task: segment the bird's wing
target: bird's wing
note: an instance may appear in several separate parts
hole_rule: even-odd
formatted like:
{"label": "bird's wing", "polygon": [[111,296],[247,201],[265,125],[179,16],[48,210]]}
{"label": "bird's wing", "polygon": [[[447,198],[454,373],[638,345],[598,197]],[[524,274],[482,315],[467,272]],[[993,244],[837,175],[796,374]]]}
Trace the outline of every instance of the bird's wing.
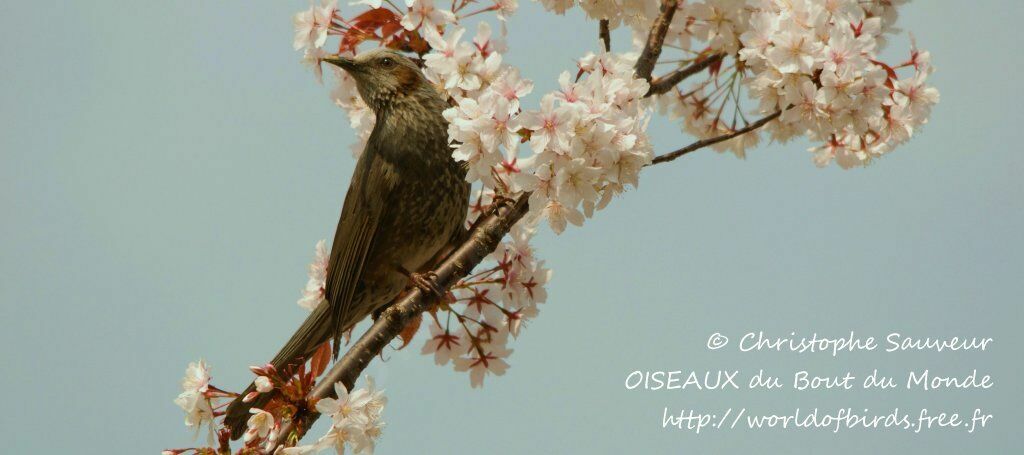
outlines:
{"label": "bird's wing", "polygon": [[331,318],[334,341],[333,354],[337,358],[339,347],[339,340],[345,324],[353,317],[353,295],[364,271],[364,266],[372,249],[380,222],[383,217],[388,195],[397,181],[394,168],[377,154],[368,148],[358,162],[344,204],[332,248],[326,276],[326,297],[331,306]]}

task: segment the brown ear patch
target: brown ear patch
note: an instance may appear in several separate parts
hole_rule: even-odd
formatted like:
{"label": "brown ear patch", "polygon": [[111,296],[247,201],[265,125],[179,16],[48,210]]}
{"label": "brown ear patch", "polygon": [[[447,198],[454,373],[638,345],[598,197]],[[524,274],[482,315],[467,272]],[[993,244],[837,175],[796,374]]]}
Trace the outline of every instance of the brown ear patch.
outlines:
{"label": "brown ear patch", "polygon": [[419,77],[415,70],[404,66],[397,66],[394,71],[395,76],[399,86],[403,92],[407,92],[413,90],[418,83],[418,79]]}

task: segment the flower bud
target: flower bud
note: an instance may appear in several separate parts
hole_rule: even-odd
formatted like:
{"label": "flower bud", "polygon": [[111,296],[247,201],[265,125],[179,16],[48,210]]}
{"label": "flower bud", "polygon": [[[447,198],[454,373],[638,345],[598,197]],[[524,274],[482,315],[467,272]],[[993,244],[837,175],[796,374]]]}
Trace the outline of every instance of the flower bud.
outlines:
{"label": "flower bud", "polygon": [[267,376],[258,376],[254,382],[257,393],[265,393],[269,392],[273,390],[273,384]]}

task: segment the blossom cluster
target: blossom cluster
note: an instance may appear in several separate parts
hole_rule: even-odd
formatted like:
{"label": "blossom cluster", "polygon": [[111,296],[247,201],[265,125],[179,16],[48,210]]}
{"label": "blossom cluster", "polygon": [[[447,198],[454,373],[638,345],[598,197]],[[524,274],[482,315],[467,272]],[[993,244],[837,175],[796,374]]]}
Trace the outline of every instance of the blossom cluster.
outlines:
{"label": "blossom cluster", "polygon": [[[784,142],[799,135],[821,145],[811,147],[814,162],[821,167],[833,161],[843,168],[867,165],[906,141],[927,122],[932,107],[939,101],[938,91],[925,83],[932,70],[929,53],[912,48],[908,59],[896,65],[885,64],[879,55],[895,28],[898,7],[910,0],[708,0],[679,2],[666,34],[666,49],[678,50],[678,60],[662,59],[661,63],[678,63],[680,67],[715,56],[727,57],[711,66],[711,78],[657,97],[661,113],[683,120],[683,131],[703,139],[734,133],[750,123],[743,111],[753,102],[762,116],[783,110],[781,117],[764,128],[773,140]],[[598,0],[577,2],[590,18],[608,20],[612,29],[623,23],[634,29],[634,48],[641,48],[659,11],[657,0]],[[751,132],[715,146],[718,151],[730,150],[740,157],[759,141],[759,132]],[[572,0],[538,0],[549,10],[559,14],[577,4]],[[898,75],[904,67],[911,73]]]}
{"label": "blossom cluster", "polygon": [[182,391],[173,402],[185,412],[185,425],[190,428],[195,428],[197,437],[205,426],[208,430],[208,445],[214,445],[215,433],[213,422],[214,412],[214,400],[223,396],[215,390],[210,385],[211,378],[208,365],[202,360],[188,364],[185,375],[181,381]]}
{"label": "blossom cluster", "polygon": [[[301,368],[297,371],[280,372],[272,365],[250,367],[256,375],[254,391],[240,399],[249,403],[261,394],[274,393],[273,398],[262,408],[251,408],[243,438],[244,446],[236,453],[243,454],[269,453],[279,435],[282,422],[293,417],[299,406],[307,407],[305,393],[312,388],[316,380],[325,370],[330,357],[330,349],[325,343],[312,358],[309,369]],[[383,429],[382,412],[387,400],[382,391],[377,389],[372,377],[366,377],[366,387],[350,391],[340,382],[334,385],[337,398],[323,398],[311,405],[320,413],[332,418],[331,430],[314,444],[282,449],[283,454],[308,454],[330,449],[342,454],[347,446],[355,453],[372,454]],[[237,394],[224,391],[212,386],[208,364],[201,360],[189,364],[181,382],[182,392],[174,401],[185,413],[185,424],[199,433],[205,427],[208,431],[208,446],[182,449],[166,449],[162,455],[179,455],[191,452],[198,455],[225,453],[230,434],[217,419],[224,414],[221,408],[227,404],[218,402],[240,398]]]}
{"label": "blossom cluster", "polygon": [[[887,35],[895,32],[896,6],[907,1],[811,0],[709,0],[681,3],[670,26],[666,42],[692,57],[678,60],[685,65],[717,54],[732,58],[711,67],[713,77],[659,96],[659,108],[673,118],[682,118],[685,131],[702,139],[732,133],[748,123],[743,111],[751,99],[761,116],[782,110],[781,118],[764,129],[775,141],[784,142],[800,135],[820,145],[811,148],[815,164],[823,166],[834,160],[842,168],[866,165],[908,139],[927,122],[932,106],[938,102],[938,91],[925,83],[932,70],[929,53],[912,48],[908,60],[896,65],[885,64],[879,56],[887,41]],[[760,140],[757,131],[717,145],[719,151],[730,150],[740,157]],[[905,68],[913,73],[902,78],[896,72]]]}
{"label": "blossom cluster", "polygon": [[[740,36],[743,46],[739,56],[755,75],[746,82],[752,96],[758,100],[762,113],[785,108],[780,120],[767,130],[773,138],[782,141],[801,134],[825,145],[814,147],[816,164],[824,165],[833,160],[843,168],[865,165],[904,142],[928,120],[932,106],[938,102],[938,91],[924,82],[932,71],[929,53],[912,49],[909,61],[893,67],[879,61],[877,53],[882,45],[889,22],[876,14],[892,11],[890,5],[852,0],[834,0],[830,2],[795,1],[782,5],[767,0],[758,2],[759,8],[749,17],[750,28]],[[913,68],[913,75],[900,78],[895,70],[904,67]]]}
{"label": "blossom cluster", "polygon": [[383,423],[380,418],[386,401],[382,391],[376,390],[372,377],[367,377],[367,387],[350,393],[340,381],[334,385],[337,398],[323,398],[316,403],[315,408],[320,413],[331,418],[331,429],[314,444],[284,448],[281,453],[285,455],[302,455],[333,449],[338,453],[343,453],[346,446],[350,447],[354,453],[374,453],[376,441],[380,436],[383,428]]}
{"label": "blossom cluster", "polygon": [[517,338],[527,323],[539,314],[538,304],[544,303],[547,297],[545,287],[553,272],[544,266],[544,261],[537,259],[529,242],[535,231],[530,225],[514,227],[508,236],[489,257],[491,263],[453,286],[448,298],[441,308],[429,314],[428,321],[429,336],[420,352],[426,355],[433,355],[436,365],[445,365],[451,362],[456,372],[469,372],[471,387],[481,387],[486,374],[503,375],[509,366],[505,360],[512,352],[507,345],[511,338]]}
{"label": "blossom cluster", "polygon": [[[610,29],[616,29],[622,24],[638,29],[649,26],[651,21],[658,15],[660,1],[640,0],[579,0],[578,5],[584,11],[588,18],[595,20],[608,20]],[[546,10],[562,14],[577,3],[573,0],[539,0]]]}
{"label": "blossom cluster", "polygon": [[[635,54],[591,54],[580,60],[576,78],[566,71],[559,77],[560,89],[542,96],[539,110],[522,110],[521,98],[532,91],[533,83],[521,77],[517,69],[501,64],[500,53],[493,49],[485,27],[471,46],[459,42],[462,29],[450,30],[447,40],[428,32],[427,38],[434,48],[425,58],[428,75],[435,75],[457,103],[443,114],[449,123],[449,138],[453,145],[455,159],[469,163],[469,181],[479,181],[489,190],[501,195],[510,195],[523,191],[531,191],[530,208],[532,218],[545,217],[555,232],[563,232],[568,222],[578,226],[597,209],[602,208],[628,185],[636,186],[639,172],[652,158],[651,148],[645,132],[649,116],[643,98],[650,87],[645,80],[634,77]],[[533,154],[520,160],[518,144],[526,140]]]}
{"label": "blossom cluster", "polygon": [[491,39],[491,28],[483,21],[472,44],[460,41],[465,29],[453,27],[444,38],[435,31],[427,31],[426,38],[433,50],[424,57],[425,75],[454,101],[455,105],[442,114],[449,123],[449,139],[453,145],[453,157],[468,164],[468,181],[480,181],[489,188],[501,187],[506,194],[511,194],[509,186],[515,180],[508,178],[508,172],[519,173],[516,167],[520,110],[520,98],[530,93],[534,87],[531,81],[521,79],[518,70],[502,62],[503,42]]}
{"label": "blossom cluster", "polygon": [[562,232],[568,223],[579,226],[597,210],[606,207],[613,197],[630,186],[637,187],[640,170],[651,162],[653,154],[646,130],[650,117],[645,96],[649,89],[648,81],[634,77],[635,54],[587,54],[578,63],[579,72],[576,78],[564,71],[559,78],[560,89],[542,97],[540,110],[524,113],[523,127],[530,131],[530,145],[534,154],[525,160],[523,166],[532,170],[532,175],[525,180],[524,189],[531,191],[530,210],[547,219],[550,226],[556,233]]}

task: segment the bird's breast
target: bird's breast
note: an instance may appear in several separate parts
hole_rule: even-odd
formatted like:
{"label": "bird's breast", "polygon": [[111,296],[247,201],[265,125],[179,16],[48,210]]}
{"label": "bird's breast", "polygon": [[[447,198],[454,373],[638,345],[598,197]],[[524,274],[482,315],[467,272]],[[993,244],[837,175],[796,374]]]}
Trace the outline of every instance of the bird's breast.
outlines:
{"label": "bird's breast", "polygon": [[418,270],[444,246],[464,221],[467,213],[469,200],[468,186],[453,165],[437,166],[430,165],[417,168],[397,167],[398,180],[388,202],[387,215],[382,226],[390,239],[386,243],[395,246],[390,253],[395,261],[408,270]]}

